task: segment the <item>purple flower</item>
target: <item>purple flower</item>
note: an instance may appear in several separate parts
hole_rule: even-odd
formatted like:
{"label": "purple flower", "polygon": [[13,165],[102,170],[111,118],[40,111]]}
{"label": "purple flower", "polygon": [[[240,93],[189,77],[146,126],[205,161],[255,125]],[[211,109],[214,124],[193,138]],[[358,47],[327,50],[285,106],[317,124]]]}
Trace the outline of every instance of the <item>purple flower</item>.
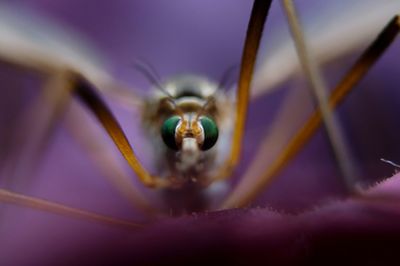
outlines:
{"label": "purple flower", "polygon": [[[395,258],[399,230],[399,176],[395,176],[375,186],[377,182],[393,175],[393,167],[380,161],[381,157],[399,162],[400,128],[396,122],[400,96],[398,89],[400,62],[396,57],[400,48],[398,40],[389,49],[339,109],[339,116],[358,171],[357,180],[362,188],[373,187],[365,192],[365,200],[358,197],[343,198],[346,194],[323,130],[319,130],[312,140],[253,204],[251,208],[195,214],[176,218],[166,218],[141,230],[131,231],[9,205],[0,206],[0,263],[6,265],[80,264],[121,262],[154,263],[170,262],[252,264],[263,260],[289,264],[350,262],[354,263],[388,261]],[[240,61],[241,50],[251,6],[251,2],[235,3],[228,1],[160,1],[156,3],[133,1],[57,1],[32,0],[9,3],[22,12],[36,12],[68,27],[93,43],[106,60],[106,68],[115,79],[132,86],[141,95],[146,95],[149,83],[130,67],[136,58],[146,58],[165,78],[180,73],[198,73],[219,81],[226,69]],[[125,219],[137,219],[141,217],[105,178],[105,174],[92,162],[82,146],[72,138],[64,120],[58,123],[35,170],[31,175],[20,177],[14,184],[14,191]],[[0,102],[0,144],[8,150],[10,140],[28,137],[30,132],[17,132],[22,136],[10,137],[16,119],[24,115],[37,93],[32,91],[43,83],[43,76],[17,70],[5,64],[0,64],[0,79],[5,87]],[[301,88],[306,86],[302,78],[295,75],[276,83],[276,90],[257,99],[250,107],[242,161],[233,179],[235,184],[252,161],[258,145],[264,136],[272,130],[270,126],[284,97],[290,88]],[[299,2],[300,14],[311,42],[331,28],[322,29],[318,27],[334,15],[339,29],[350,28],[352,24],[345,19],[347,13],[354,12],[354,20],[365,15],[365,9],[378,10],[374,1],[366,1],[364,5],[336,1],[331,4],[310,1],[305,4]],[[288,40],[286,24],[278,2],[274,3],[267,21],[259,63],[259,70],[271,57],[271,62],[276,62],[274,56]],[[112,108],[147,167],[152,168],[152,157],[142,140],[144,135],[139,129],[139,117],[112,103]],[[323,72],[330,87],[334,86],[368,43],[341,53],[323,63]],[[352,32],[352,35],[339,36],[332,47],[339,50],[350,45],[348,41],[362,32]],[[0,151],[1,164],[6,163],[6,153]],[[3,173],[0,182],[3,188],[8,184]],[[382,6],[389,5],[389,1],[383,1]],[[275,65],[283,73],[285,68]]]}

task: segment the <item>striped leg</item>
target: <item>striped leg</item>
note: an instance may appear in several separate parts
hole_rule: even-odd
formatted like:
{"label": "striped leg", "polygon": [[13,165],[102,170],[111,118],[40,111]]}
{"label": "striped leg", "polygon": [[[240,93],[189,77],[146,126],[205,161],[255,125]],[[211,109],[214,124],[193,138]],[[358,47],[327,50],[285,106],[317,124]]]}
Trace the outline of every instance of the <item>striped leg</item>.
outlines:
{"label": "striped leg", "polygon": [[[304,146],[315,132],[321,123],[321,114],[317,109],[303,125],[299,131],[294,135],[282,151],[269,166],[267,170],[253,182],[249,182],[250,178],[249,174],[253,166],[262,163],[263,159],[261,155],[268,149],[263,142],[260,148],[248,171],[234,190],[224,201],[219,208],[229,208],[243,206],[247,205],[259,195],[272,181],[277,175],[288,163]],[[355,63],[335,88],[329,98],[329,105],[333,108],[340,104],[352,89],[366,74],[386,50],[393,42],[400,31],[400,15],[396,15],[387,25],[378,36],[375,40],[366,50]]]}

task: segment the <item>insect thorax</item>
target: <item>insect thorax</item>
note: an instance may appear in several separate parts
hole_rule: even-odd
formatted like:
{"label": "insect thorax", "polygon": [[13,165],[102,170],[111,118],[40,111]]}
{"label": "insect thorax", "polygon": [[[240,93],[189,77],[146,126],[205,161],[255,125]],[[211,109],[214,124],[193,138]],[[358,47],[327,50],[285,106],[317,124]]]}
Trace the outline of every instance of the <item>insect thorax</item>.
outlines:
{"label": "insect thorax", "polygon": [[[160,90],[155,90],[152,96],[147,99],[144,105],[142,116],[143,127],[153,146],[156,159],[156,168],[161,176],[172,177],[184,181],[201,183],[211,177],[214,172],[226,155],[228,139],[230,140],[232,115],[232,103],[226,93],[219,88],[217,84],[198,76],[186,75],[170,79],[161,86],[167,93]],[[167,147],[163,141],[160,134],[162,125],[166,119],[177,114],[176,106],[183,112],[186,117],[194,117],[203,109],[202,114],[212,118],[215,122],[219,130],[219,137],[217,143],[210,149],[205,151],[200,150],[192,156],[183,155],[182,151],[176,151]],[[171,97],[175,103],[176,107],[170,102]],[[209,101],[205,109],[204,107],[208,100]]]}

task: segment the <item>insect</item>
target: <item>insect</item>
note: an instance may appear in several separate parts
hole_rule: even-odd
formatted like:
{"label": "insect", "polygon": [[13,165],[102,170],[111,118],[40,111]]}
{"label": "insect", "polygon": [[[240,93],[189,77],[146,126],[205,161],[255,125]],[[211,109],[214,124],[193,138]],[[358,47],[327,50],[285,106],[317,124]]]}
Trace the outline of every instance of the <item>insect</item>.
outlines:
{"label": "insect", "polygon": [[[123,87],[104,73],[85,71],[77,72],[86,67],[64,68],[61,63],[55,71],[52,66],[46,65],[46,60],[17,61],[22,57],[17,53],[8,53],[11,58],[3,58],[19,66],[26,67],[27,63],[32,62],[28,67],[40,69],[52,74],[47,84],[50,89],[61,88],[51,98],[56,110],[62,109],[69,94],[76,96],[96,115],[120,149],[138,177],[145,185],[162,189],[167,203],[159,209],[166,209],[172,206],[179,209],[191,207],[196,210],[211,206],[206,195],[202,195],[215,187],[214,183],[230,177],[239,158],[244,131],[250,82],[254,65],[256,47],[262,32],[262,24],[269,7],[267,2],[257,1],[262,8],[255,8],[254,14],[263,9],[262,14],[254,15],[254,25],[249,27],[249,48],[245,49],[249,55],[244,55],[241,70],[242,72],[235,103],[218,85],[203,78],[188,76],[173,79],[168,82],[152,82],[157,95],[148,100],[142,110],[144,125],[149,136],[154,139],[155,153],[159,153],[154,161],[159,174],[154,175],[145,169],[132,151],[121,127],[99,95],[99,92],[127,100]],[[271,170],[263,175],[252,175],[250,166],[250,178],[245,178],[223,203],[219,202],[214,208],[222,207],[227,208],[245,205],[256,197],[269,181],[271,176],[283,166],[298,150],[288,147],[277,157],[278,161],[272,165]],[[68,208],[64,206],[16,194],[2,189],[2,200],[56,212],[114,223],[122,223],[120,221]],[[153,208],[135,192],[130,182],[123,178],[115,177],[112,181],[125,195],[141,208],[151,213]],[[371,66],[369,62],[375,61],[389,42],[384,45],[377,45],[361,59],[360,64],[355,66],[355,72],[361,73]],[[392,20],[389,28],[390,40],[394,38],[399,21]],[[311,128],[315,127],[315,121],[321,121],[320,115],[316,113],[311,121]],[[351,80],[343,83],[347,90],[353,87],[355,82]],[[108,161],[94,155],[98,161],[108,165],[113,165]],[[351,73],[349,77],[359,80],[362,76]],[[296,147],[302,146],[301,142],[295,141]],[[298,135],[300,139],[309,137],[306,135]],[[58,116],[46,118],[51,121]],[[190,197],[196,195],[192,203]],[[124,225],[136,226],[125,222]],[[89,137],[85,142],[91,142]],[[35,48],[28,52],[35,52]],[[107,87],[113,87],[107,91]]]}

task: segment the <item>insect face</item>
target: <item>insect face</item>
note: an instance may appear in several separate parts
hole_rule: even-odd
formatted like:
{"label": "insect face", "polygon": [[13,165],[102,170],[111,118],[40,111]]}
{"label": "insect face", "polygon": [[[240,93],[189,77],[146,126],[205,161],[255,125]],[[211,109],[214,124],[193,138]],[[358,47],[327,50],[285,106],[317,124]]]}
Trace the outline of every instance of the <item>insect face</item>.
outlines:
{"label": "insect face", "polygon": [[219,90],[217,85],[205,79],[195,76],[184,76],[170,80],[163,85],[165,92],[161,93],[157,92],[153,97],[149,98],[143,112],[143,123],[148,134],[147,135],[151,136],[152,144],[156,140],[154,148],[156,153],[158,152],[159,169],[167,168],[164,175],[169,176],[174,176],[180,178],[182,182],[204,180],[210,173],[215,165],[215,160],[217,153],[222,153],[223,147],[218,142],[220,131],[225,134],[230,131],[227,121],[229,119],[226,113],[222,107],[227,100],[227,96]]}
{"label": "insect face", "polygon": [[203,151],[211,149],[217,141],[218,137],[218,127],[212,118],[206,116],[198,117],[198,114],[192,113],[185,114],[181,117],[177,116],[173,116],[167,119],[163,124],[161,130],[161,135],[164,142],[170,149],[182,152],[190,156],[191,154],[199,152],[201,150]]}

